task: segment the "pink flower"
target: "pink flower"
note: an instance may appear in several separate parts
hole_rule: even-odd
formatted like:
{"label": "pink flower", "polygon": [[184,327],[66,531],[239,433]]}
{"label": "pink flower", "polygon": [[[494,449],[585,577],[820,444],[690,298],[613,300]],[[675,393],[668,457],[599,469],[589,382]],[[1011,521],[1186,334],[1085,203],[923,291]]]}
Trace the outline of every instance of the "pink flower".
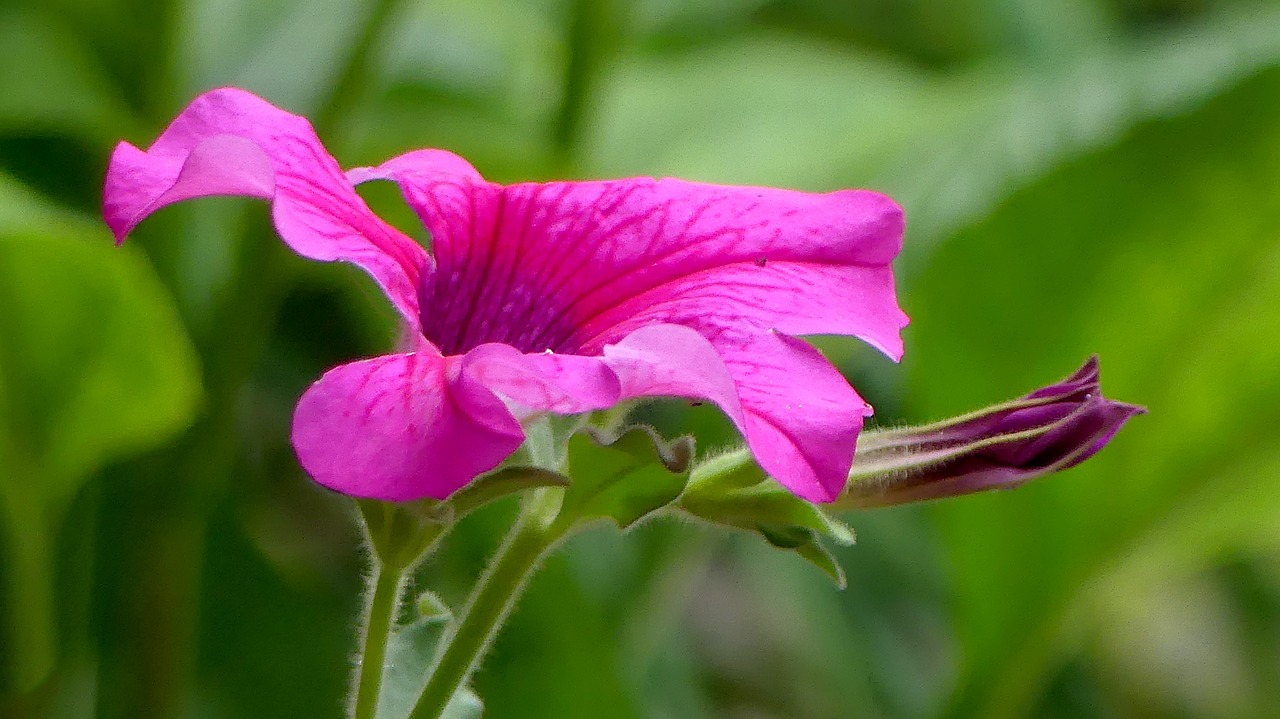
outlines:
{"label": "pink flower", "polygon": [[[714,401],[734,421],[763,468],[802,498],[830,502],[844,486],[862,421],[872,410],[818,351],[793,335],[821,333],[859,336],[896,360],[902,353],[900,330],[908,321],[896,303],[890,263],[900,249],[903,226],[901,209],[885,196],[858,190],[823,194],[640,178],[611,181],[493,184],[456,155],[438,149],[409,152],[376,167],[342,171],[304,120],[241,90],[229,88],[203,94],[184,110],[146,152],[122,142],[112,156],[104,191],[104,216],[119,241],[156,209],[196,196],[239,195],[269,199],[276,230],[293,251],[310,259],[355,263],[375,279],[404,319],[409,339],[403,351],[332,368],[305,392],[296,408],[291,439],[303,468],[320,484],[349,495],[397,501],[446,496],[500,463],[524,441],[520,420],[541,412],[572,414],[607,408],[626,398],[676,396]],[[371,212],[353,186],[371,179],[396,182],[431,234],[434,256]]]}

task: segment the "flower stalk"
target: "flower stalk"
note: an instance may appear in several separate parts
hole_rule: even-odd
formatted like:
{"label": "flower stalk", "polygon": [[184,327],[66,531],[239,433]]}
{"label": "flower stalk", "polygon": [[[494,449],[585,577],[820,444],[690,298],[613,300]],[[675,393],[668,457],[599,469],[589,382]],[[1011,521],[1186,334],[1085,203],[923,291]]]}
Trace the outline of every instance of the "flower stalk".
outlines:
{"label": "flower stalk", "polygon": [[404,568],[386,564],[375,560],[372,581],[372,592],[369,599],[363,627],[362,649],[356,681],[354,705],[352,712],[353,719],[374,719],[381,690],[382,679],[385,669],[387,649],[405,583],[406,573]]}
{"label": "flower stalk", "polygon": [[454,695],[467,683],[503,625],[543,557],[567,534],[573,522],[554,517],[560,503],[557,490],[537,490],[526,500],[519,517],[474,587],[460,616],[443,638],[426,684],[408,719],[436,719],[442,715]]}
{"label": "flower stalk", "polygon": [[365,500],[357,503],[370,550],[372,568],[369,578],[368,600],[361,628],[361,650],[354,682],[351,715],[354,719],[375,719],[385,673],[387,652],[407,578],[412,569],[429,555],[452,526],[456,517],[452,507],[439,503],[401,505]]}

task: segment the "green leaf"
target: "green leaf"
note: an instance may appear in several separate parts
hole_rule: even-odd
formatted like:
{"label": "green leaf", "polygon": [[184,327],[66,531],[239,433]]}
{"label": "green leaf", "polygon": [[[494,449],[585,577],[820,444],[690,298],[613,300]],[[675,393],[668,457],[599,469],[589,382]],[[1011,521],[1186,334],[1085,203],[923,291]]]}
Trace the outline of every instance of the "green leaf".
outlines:
{"label": "green leaf", "polygon": [[547,487],[568,487],[571,483],[570,479],[556,472],[535,467],[512,466],[481,476],[450,497],[448,502],[456,511],[455,519],[459,519],[474,510],[491,502],[532,489]]}
{"label": "green leaf", "polygon": [[[379,719],[398,719],[408,716],[426,683],[427,671],[431,665],[439,642],[450,618],[449,614],[440,611],[438,600],[426,603],[428,611],[414,621],[396,627],[389,640],[386,659],[386,669],[383,677],[376,715]],[[452,697],[441,719],[479,719],[483,714],[483,703],[471,688],[462,688]]]}
{"label": "green leaf", "polygon": [[1,645],[24,660],[7,664],[15,669],[8,680],[20,688],[30,688],[49,668],[55,641],[50,615],[55,605],[51,564],[56,549],[52,544],[66,508],[84,482],[105,462],[158,445],[191,422],[201,395],[195,354],[169,297],[139,253],[113,247],[106,229],[42,204],[37,198],[0,174],[0,314],[0,498],[0,530],[9,536],[0,544],[8,549],[8,598],[13,634]]}
{"label": "green leaf", "polygon": [[1,420],[15,445],[37,466],[42,495],[64,501],[88,474],[108,460],[150,447],[190,423],[201,397],[196,358],[168,295],[139,253],[114,248],[106,231],[87,233],[75,225],[54,223],[39,229],[0,231],[0,336],[0,371],[7,387]]}
{"label": "green leaf", "polygon": [[102,71],[100,64],[82,44],[82,40],[52,13],[10,7],[0,10],[0,67],[22,68],[22,72],[7,72],[0,76],[0,135],[9,132],[69,133],[102,145],[135,127],[136,122]]}
{"label": "green leaf", "polygon": [[568,471],[573,483],[566,492],[561,510],[562,516],[577,519],[610,518],[624,529],[674,501],[685,487],[693,451],[693,439],[685,436],[668,443],[648,427],[631,427],[611,440],[590,429],[575,434],[569,439],[567,456]]}
{"label": "green leaf", "polygon": [[698,467],[679,502],[680,509],[698,519],[760,534],[773,546],[797,554],[825,573],[841,588],[846,585],[843,571],[823,544],[824,539],[843,545],[853,544],[855,537],[852,529],[817,505],[801,499],[767,476],[745,449],[711,459]]}
{"label": "green leaf", "polygon": [[770,544],[780,549],[791,551],[812,564],[829,577],[838,588],[844,589],[847,583],[844,571],[832,553],[822,542],[818,533],[810,529],[793,526],[779,526],[760,524],[755,528]]}
{"label": "green leaf", "polygon": [[[1119,146],[1070,166],[1005,203],[996,214],[952,240],[935,259],[912,297],[917,344],[908,365],[922,416],[942,416],[978,401],[1010,394],[1054,373],[1054,367],[1091,351],[1100,354],[1108,394],[1148,405],[1150,414],[1126,430],[1099,456],[1067,474],[1006,494],[941,503],[930,507],[953,570],[952,604],[964,654],[952,717],[1036,716],[1036,703],[1057,668],[1076,651],[1115,653],[1115,603],[1139,606],[1158,589],[1238,555],[1275,555],[1280,514],[1280,446],[1273,441],[1280,415],[1280,203],[1280,74],[1273,70],[1183,118],[1146,127]],[[1173,710],[1179,699],[1134,686],[1129,700]],[[1159,646],[1132,647],[1152,672],[1167,664]],[[1273,705],[1263,698],[1238,698],[1265,715]],[[1176,654],[1200,649],[1171,643]],[[1122,679],[1105,676],[1098,681],[1113,686]],[[1193,681],[1174,682],[1186,692]]]}

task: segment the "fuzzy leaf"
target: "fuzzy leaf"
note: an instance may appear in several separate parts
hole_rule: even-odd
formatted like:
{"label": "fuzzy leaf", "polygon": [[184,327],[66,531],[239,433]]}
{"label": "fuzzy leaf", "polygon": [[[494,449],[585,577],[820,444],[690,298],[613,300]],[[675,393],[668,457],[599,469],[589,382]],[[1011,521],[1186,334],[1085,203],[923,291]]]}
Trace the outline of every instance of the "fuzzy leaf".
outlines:
{"label": "fuzzy leaf", "polygon": [[542,487],[569,486],[570,480],[563,475],[549,470],[534,467],[516,466],[504,468],[478,478],[456,493],[448,501],[455,511],[455,519],[459,519],[479,507],[502,498],[528,490]]}
{"label": "fuzzy leaf", "polygon": [[[432,594],[419,601],[421,615],[414,622],[397,626],[389,640],[384,673],[376,715],[380,719],[400,719],[408,716],[426,683],[427,671],[433,660],[437,646],[451,617],[446,608]],[[479,719],[483,714],[483,702],[468,686],[457,692],[446,707],[442,719]]]}
{"label": "fuzzy leaf", "polygon": [[579,518],[609,518],[624,529],[674,501],[686,486],[693,449],[693,439],[685,436],[668,443],[648,427],[631,427],[611,440],[592,430],[585,430],[570,438],[567,452],[569,475],[574,479],[565,496],[562,512],[564,516]]}
{"label": "fuzzy leaf", "polygon": [[799,498],[765,475],[744,449],[711,460],[698,467],[679,503],[680,509],[697,518],[714,523],[758,533],[774,547],[796,553],[825,573],[842,589],[845,585],[844,573],[822,542],[824,538],[842,545],[852,544],[855,538],[852,529],[817,505]]}

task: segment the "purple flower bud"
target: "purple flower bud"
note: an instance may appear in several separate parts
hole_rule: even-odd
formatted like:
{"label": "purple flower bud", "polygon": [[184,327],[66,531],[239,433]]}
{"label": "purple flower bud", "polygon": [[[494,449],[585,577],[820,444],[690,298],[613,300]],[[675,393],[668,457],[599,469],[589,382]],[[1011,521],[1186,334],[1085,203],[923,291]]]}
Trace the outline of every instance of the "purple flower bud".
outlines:
{"label": "purple flower bud", "polygon": [[850,508],[883,506],[966,494],[991,489],[1012,488],[1034,478],[1077,465],[1097,453],[1133,415],[1144,413],[1146,408],[1106,399],[1100,391],[1098,360],[1094,355],[1073,375],[1056,384],[1032,392],[1022,398],[937,423],[919,427],[866,432],[861,436],[845,494],[838,501],[839,506]]}

